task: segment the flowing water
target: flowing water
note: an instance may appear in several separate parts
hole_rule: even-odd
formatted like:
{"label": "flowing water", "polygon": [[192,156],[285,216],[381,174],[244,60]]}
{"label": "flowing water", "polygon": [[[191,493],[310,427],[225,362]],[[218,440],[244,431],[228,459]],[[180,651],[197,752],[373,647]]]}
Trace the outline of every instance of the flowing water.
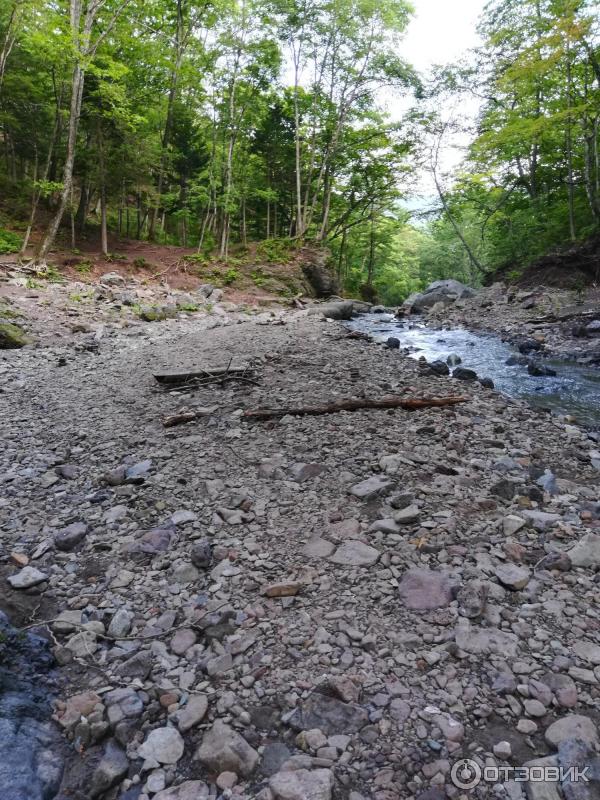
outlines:
{"label": "flowing water", "polygon": [[5,615],[0,612],[0,799],[5,800],[53,800],[58,792],[64,767],[63,756],[64,745],[61,733],[52,719],[53,660],[46,641],[32,633],[20,634],[9,623]]}
{"label": "flowing water", "polygon": [[413,358],[425,357],[428,362],[439,360],[445,361],[450,354],[457,354],[462,360],[461,366],[474,370],[480,378],[488,377],[492,379],[497,390],[509,396],[524,399],[536,406],[546,408],[558,413],[572,415],[580,424],[600,429],[600,370],[583,367],[572,362],[549,358],[541,362],[557,371],[556,377],[535,377],[528,374],[527,366],[519,365],[507,366],[506,359],[518,352],[509,344],[504,342],[497,336],[471,332],[465,329],[433,329],[417,322],[400,320],[389,314],[363,314],[346,323],[350,329],[368,333],[374,341],[384,343],[390,336],[400,340],[400,346]]}

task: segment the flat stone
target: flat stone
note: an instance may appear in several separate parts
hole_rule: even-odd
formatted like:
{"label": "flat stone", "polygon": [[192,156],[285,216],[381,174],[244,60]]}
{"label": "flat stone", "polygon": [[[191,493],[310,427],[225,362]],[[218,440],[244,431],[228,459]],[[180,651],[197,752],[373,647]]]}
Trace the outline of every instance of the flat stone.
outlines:
{"label": "flat stone", "polygon": [[396,523],[401,525],[414,523],[420,518],[420,511],[418,507],[413,504],[397,512],[394,516],[394,520]]}
{"label": "flat stone", "polygon": [[116,674],[122,677],[137,678],[144,680],[148,677],[151,671],[153,663],[153,657],[151,651],[147,650],[138,652],[120,664],[115,670]]}
{"label": "flat stone", "polygon": [[332,554],[335,549],[335,545],[332,543],[322,538],[311,539],[302,549],[302,554],[309,558],[315,558],[319,559],[326,558]]}
{"label": "flat stone", "polygon": [[201,781],[197,780],[189,780],[175,787],[172,786],[161,791],[154,796],[153,800],[208,800],[210,794],[208,785]]}
{"label": "flat stone", "polygon": [[455,640],[460,649],[473,654],[494,654],[502,656],[517,657],[519,643],[518,637],[514,634],[493,628],[477,628],[469,624],[467,618],[461,618],[455,633]]}
{"label": "flat stone", "polygon": [[96,651],[98,647],[96,635],[93,631],[86,630],[82,630],[68,639],[65,646],[76,658],[81,658],[92,655]]}
{"label": "flat stone", "polygon": [[180,656],[184,654],[188,648],[194,645],[197,640],[197,636],[194,630],[187,628],[182,628],[175,633],[170,642],[170,648],[173,653]]}
{"label": "flat stone", "polygon": [[600,645],[584,640],[577,640],[572,647],[572,650],[578,658],[596,666],[600,665]]}
{"label": "flat stone", "polygon": [[61,726],[68,730],[78,723],[82,716],[87,717],[92,713],[96,705],[102,701],[99,695],[91,691],[87,691],[72,696],[66,700],[66,706],[62,714],[58,717],[58,721]]}
{"label": "flat stone", "polygon": [[205,694],[191,696],[187,703],[177,713],[177,722],[180,732],[184,733],[199,724],[205,717],[208,706],[208,699]]}
{"label": "flat stone", "polygon": [[567,552],[573,566],[578,567],[596,567],[600,566],[600,535],[589,533],[581,538],[578,543]]}
{"label": "flat stone", "polygon": [[537,511],[524,510],[522,513],[531,526],[540,531],[545,531],[553,527],[561,518],[559,514]]}
{"label": "flat stone", "polygon": [[368,713],[360,706],[353,703],[346,703],[329,696],[314,692],[298,707],[294,711],[289,720],[290,726],[298,731],[304,730],[319,729],[326,735],[346,734],[359,732],[368,722]]}
{"label": "flat stone", "polygon": [[7,580],[13,589],[24,590],[34,587],[48,580],[48,576],[36,568],[30,566],[26,566],[16,574],[8,577]]}
{"label": "flat stone", "polygon": [[217,720],[205,735],[195,757],[213,772],[218,773],[226,771],[231,771],[246,778],[253,773],[259,763],[259,755],[240,734],[220,720]]}
{"label": "flat stone", "polygon": [[338,547],[336,551],[329,557],[329,561],[338,565],[354,567],[363,566],[371,566],[376,563],[380,556],[380,552],[376,549],[358,540],[348,540]]}
{"label": "flat stone", "polygon": [[515,591],[522,590],[528,583],[530,579],[530,573],[528,569],[509,563],[498,565],[495,571],[495,575],[501,584]]}
{"label": "flat stone", "polygon": [[512,536],[520,530],[526,525],[526,520],[518,516],[514,515],[507,515],[503,520],[503,532],[505,536],[510,537]]}
{"label": "flat stone", "polygon": [[452,586],[449,577],[444,573],[422,568],[413,568],[405,572],[399,585],[399,592],[401,600],[407,608],[418,611],[426,611],[448,606],[453,598]]}
{"label": "flat stone", "polygon": [[278,772],[269,779],[269,787],[277,800],[331,800],[334,781],[332,772],[327,769],[318,769],[312,770],[302,769]]}
{"label": "flat stone", "polygon": [[267,585],[261,588],[261,594],[270,598],[293,596],[297,595],[302,588],[303,584],[299,582],[290,581],[275,583]]}
{"label": "flat stone", "polygon": [[394,482],[384,477],[377,475],[371,477],[358,483],[351,487],[350,493],[356,497],[363,500],[370,500],[382,495],[386,494],[394,488],[395,484]]}
{"label": "flat stone", "polygon": [[180,734],[175,728],[169,727],[162,727],[151,731],[145,741],[138,749],[139,756],[147,761],[156,762],[160,764],[174,764],[178,762],[182,756],[184,751],[184,742]]}
{"label": "flat stone", "polygon": [[593,721],[584,715],[570,714],[558,720],[548,727],[545,732],[545,738],[547,743],[556,749],[563,742],[567,740],[576,739],[580,740],[592,746],[598,742],[598,731]]}
{"label": "flat stone", "polygon": [[288,469],[293,480],[298,483],[303,483],[322,474],[327,469],[326,465],[315,463],[298,463],[293,465]]}

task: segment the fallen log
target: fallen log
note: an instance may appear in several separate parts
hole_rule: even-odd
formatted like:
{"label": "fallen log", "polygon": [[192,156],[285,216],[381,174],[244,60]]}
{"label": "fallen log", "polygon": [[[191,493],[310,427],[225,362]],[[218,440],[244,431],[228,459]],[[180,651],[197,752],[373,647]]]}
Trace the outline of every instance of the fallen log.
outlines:
{"label": "fallen log", "polygon": [[443,398],[407,398],[399,396],[387,396],[380,399],[349,399],[336,401],[322,405],[302,406],[294,408],[267,409],[249,410],[244,412],[243,417],[247,419],[266,420],[286,416],[315,416],[346,411],[350,412],[367,409],[388,409],[401,408],[407,410],[415,410],[425,408],[450,406],[466,402],[471,398],[464,396],[454,396]]}
{"label": "fallen log", "polygon": [[183,409],[176,413],[163,419],[163,426],[166,428],[174,427],[183,424],[194,421],[202,417],[209,416],[215,412],[218,408],[218,406],[193,409]]}
{"label": "fallen log", "polygon": [[206,379],[215,379],[227,377],[251,377],[255,372],[249,365],[241,367],[233,367],[207,368],[199,370],[183,372],[174,372],[158,373],[153,376],[158,383],[165,385],[175,386],[184,384],[190,381]]}

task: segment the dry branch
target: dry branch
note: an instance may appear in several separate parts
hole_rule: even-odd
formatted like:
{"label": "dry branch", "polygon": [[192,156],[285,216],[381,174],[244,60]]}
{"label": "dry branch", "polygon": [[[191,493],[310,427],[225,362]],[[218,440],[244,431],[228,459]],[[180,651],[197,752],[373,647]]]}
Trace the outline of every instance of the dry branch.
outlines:
{"label": "dry branch", "polygon": [[294,408],[264,409],[245,411],[243,417],[249,419],[266,420],[286,416],[324,415],[344,411],[354,411],[366,409],[386,409],[401,408],[407,410],[414,410],[425,408],[450,406],[466,402],[471,398],[464,396],[454,396],[443,398],[407,398],[399,396],[387,396],[379,400],[366,398],[362,399],[349,399],[336,401],[322,405],[302,406]]}
{"label": "dry branch", "polygon": [[155,380],[159,383],[164,385],[175,386],[182,385],[194,380],[213,379],[228,377],[242,377],[251,378],[255,371],[248,366],[242,367],[228,367],[218,368],[208,368],[195,371],[159,373],[154,375]]}

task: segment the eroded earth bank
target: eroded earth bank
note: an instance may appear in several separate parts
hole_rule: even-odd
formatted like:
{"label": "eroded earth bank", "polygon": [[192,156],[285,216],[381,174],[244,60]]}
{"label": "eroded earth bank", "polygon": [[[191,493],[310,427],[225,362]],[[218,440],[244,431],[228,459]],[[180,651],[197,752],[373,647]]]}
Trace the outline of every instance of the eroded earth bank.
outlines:
{"label": "eroded earth bank", "polygon": [[[0,360],[2,605],[19,629],[37,623],[57,663],[53,676],[54,715],[68,745],[31,762],[37,792],[18,794],[17,777],[5,800],[105,798],[179,800],[223,797],[298,800],[476,797],[590,798],[600,796],[597,754],[600,717],[600,521],[598,445],[580,428],[481,386],[431,374],[399,352],[348,337],[342,325],[302,311],[264,311],[251,316],[235,311],[135,325],[89,341],[67,337],[44,346],[3,352]],[[461,405],[413,412],[373,410],[249,423],[241,410],[391,394],[419,397],[469,396]],[[587,784],[482,783],[472,791],[453,784],[451,768],[465,756],[483,765],[521,765],[537,759],[548,765],[589,767]],[[155,371],[227,365],[252,364],[254,380],[165,392],[151,377]],[[184,406],[207,410],[188,425],[165,429],[161,420]]]}

